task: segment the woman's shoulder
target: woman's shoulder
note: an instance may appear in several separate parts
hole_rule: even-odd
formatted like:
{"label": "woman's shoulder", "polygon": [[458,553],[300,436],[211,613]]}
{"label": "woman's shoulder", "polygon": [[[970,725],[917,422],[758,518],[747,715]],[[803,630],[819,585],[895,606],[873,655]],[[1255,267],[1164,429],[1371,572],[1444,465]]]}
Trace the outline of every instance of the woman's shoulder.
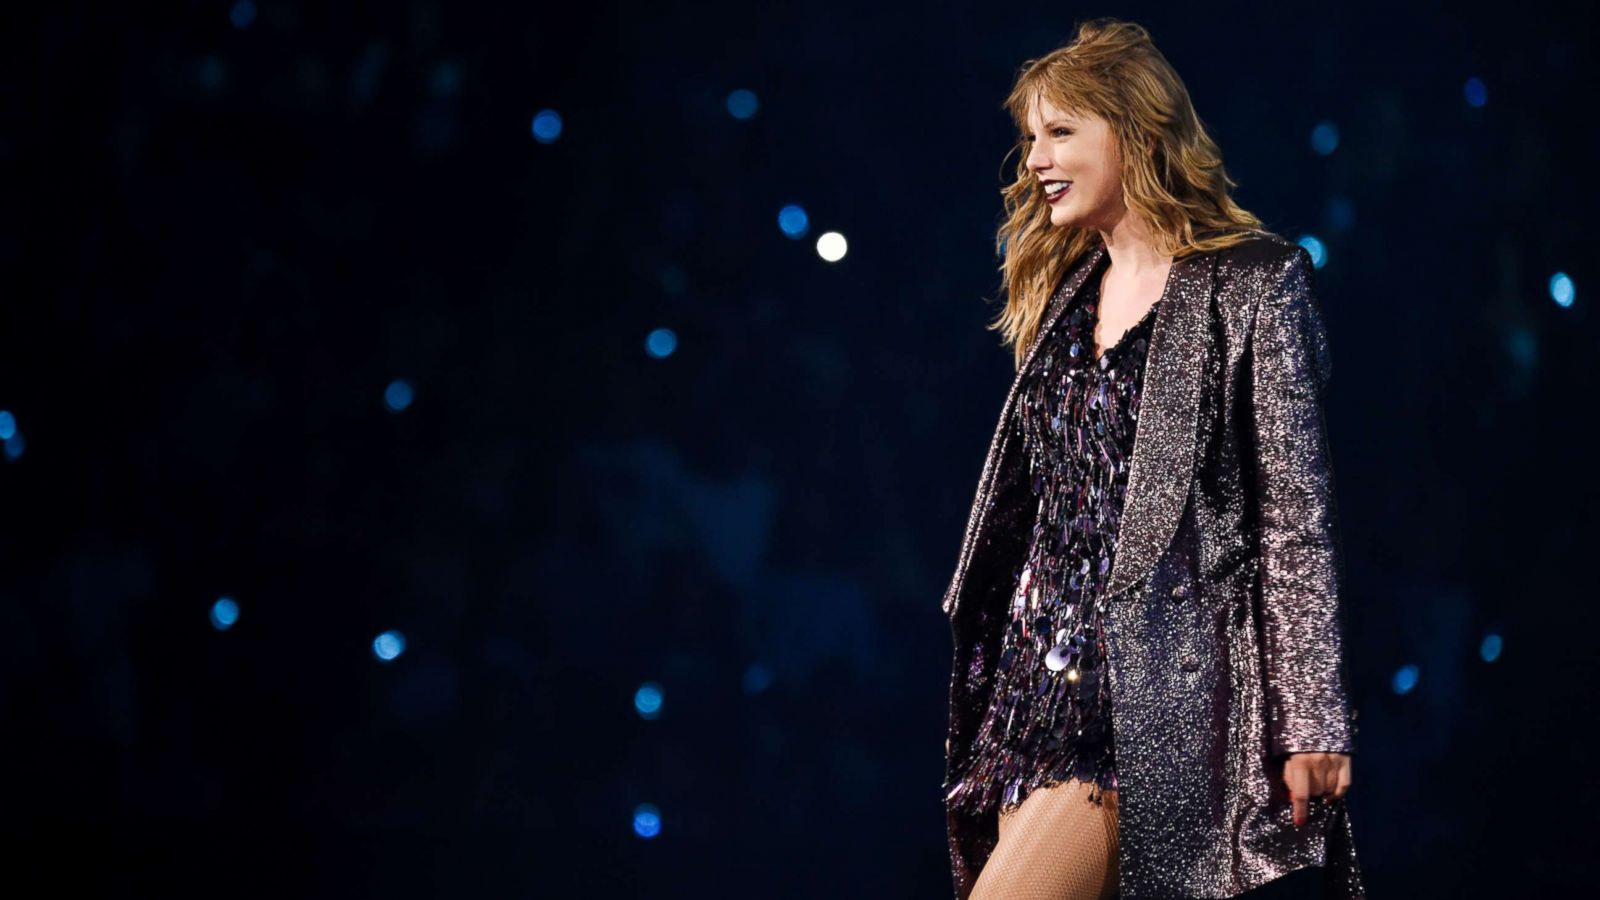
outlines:
{"label": "woman's shoulder", "polygon": [[1274,232],[1262,229],[1251,229],[1238,232],[1238,240],[1214,251],[1219,257],[1219,261],[1223,266],[1238,269],[1264,268],[1269,269],[1281,268],[1289,263],[1295,255],[1306,252],[1300,244]]}
{"label": "woman's shoulder", "polygon": [[1217,255],[1216,274],[1219,304],[1226,307],[1252,308],[1259,298],[1281,284],[1300,267],[1310,268],[1310,253],[1300,244],[1273,232],[1262,230],[1252,230],[1242,234],[1239,240],[1211,252]]}

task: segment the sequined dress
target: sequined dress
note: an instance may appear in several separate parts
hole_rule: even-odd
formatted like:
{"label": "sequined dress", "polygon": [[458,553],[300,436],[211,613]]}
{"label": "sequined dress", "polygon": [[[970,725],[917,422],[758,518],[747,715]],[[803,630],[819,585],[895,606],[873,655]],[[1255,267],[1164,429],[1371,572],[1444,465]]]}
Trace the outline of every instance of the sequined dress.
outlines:
{"label": "sequined dress", "polygon": [[1100,803],[1102,790],[1116,786],[1109,685],[1106,678],[1101,596],[1110,574],[1132,452],[1149,337],[1161,300],[1096,360],[1093,337],[1099,303],[1098,278],[1092,278],[1034,355],[1035,363],[1023,381],[1012,423],[1028,460],[1030,480],[1040,506],[1026,558],[1017,571],[989,704],[975,737],[969,764],[953,783],[946,799],[971,813],[987,810],[998,800],[1002,811],[1014,810],[1033,790],[1074,779],[1091,783],[1090,799]]}

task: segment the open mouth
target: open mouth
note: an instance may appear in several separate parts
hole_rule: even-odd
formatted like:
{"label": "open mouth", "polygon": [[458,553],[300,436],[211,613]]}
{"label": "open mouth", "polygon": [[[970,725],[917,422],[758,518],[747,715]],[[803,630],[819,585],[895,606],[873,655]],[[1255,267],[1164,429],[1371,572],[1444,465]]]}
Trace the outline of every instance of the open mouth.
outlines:
{"label": "open mouth", "polygon": [[1071,186],[1071,182],[1058,182],[1048,186],[1045,193],[1048,201],[1053,203],[1065,196]]}

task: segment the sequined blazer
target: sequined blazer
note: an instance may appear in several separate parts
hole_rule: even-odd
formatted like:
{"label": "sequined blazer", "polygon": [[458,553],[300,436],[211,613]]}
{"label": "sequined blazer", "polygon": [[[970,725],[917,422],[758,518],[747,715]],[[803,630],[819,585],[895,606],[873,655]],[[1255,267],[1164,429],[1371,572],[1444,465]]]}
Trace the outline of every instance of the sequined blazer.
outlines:
{"label": "sequined blazer", "polygon": [[[1174,259],[1151,336],[1119,542],[1106,590],[1106,631],[1119,790],[1119,874],[1121,897],[1230,897],[1302,867],[1323,865],[1330,897],[1364,897],[1346,802],[1310,802],[1307,823],[1297,829],[1280,773],[1284,754],[1301,751],[1352,752],[1353,725],[1343,647],[1342,556],[1322,398],[1332,368],[1308,251],[1277,235],[1263,231],[1232,247]],[[1021,378],[1041,342],[1035,338],[1005,400],[985,461],[954,574],[943,600],[954,644],[945,785],[965,762],[988,696],[1008,591],[1036,514],[1011,420]],[[965,900],[998,837],[995,813],[976,817],[947,808],[948,842],[957,899]],[[1104,245],[1095,245],[1070,268],[1050,302],[1038,334],[1043,337],[1103,260]]]}

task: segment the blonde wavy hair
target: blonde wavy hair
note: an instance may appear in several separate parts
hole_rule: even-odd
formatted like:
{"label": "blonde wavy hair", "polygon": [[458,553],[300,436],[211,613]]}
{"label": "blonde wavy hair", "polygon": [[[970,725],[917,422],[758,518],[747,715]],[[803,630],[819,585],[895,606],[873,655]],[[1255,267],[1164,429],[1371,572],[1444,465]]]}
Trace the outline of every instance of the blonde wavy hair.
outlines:
{"label": "blonde wavy hair", "polygon": [[[1155,236],[1159,253],[1177,258],[1233,245],[1264,229],[1262,221],[1233,202],[1228,193],[1235,185],[1224,170],[1220,152],[1192,106],[1186,87],[1141,25],[1103,17],[1080,23],[1073,41],[1039,58],[1024,62],[1004,106],[1023,136],[1028,132],[1027,116],[1031,103],[1042,97],[1061,109],[1092,113],[1107,121],[1118,148],[1153,146],[1153,153],[1121,152],[1123,199],[1130,213],[1146,220]],[[1001,331],[1018,369],[1039,329],[1054,289],[1074,263],[1101,241],[1096,229],[1053,227],[1043,189],[1028,168],[1026,146],[1021,139],[1011,152],[1021,151],[1014,181],[1002,189],[1006,214],[995,243],[1008,302],[988,329]]]}

